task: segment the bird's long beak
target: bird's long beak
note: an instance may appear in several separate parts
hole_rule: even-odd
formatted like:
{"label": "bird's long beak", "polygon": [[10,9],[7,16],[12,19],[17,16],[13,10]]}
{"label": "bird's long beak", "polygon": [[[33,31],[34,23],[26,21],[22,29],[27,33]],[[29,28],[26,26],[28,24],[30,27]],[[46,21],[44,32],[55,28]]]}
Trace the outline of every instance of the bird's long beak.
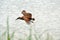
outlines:
{"label": "bird's long beak", "polygon": [[20,19],[20,18],[19,16],[16,20]]}
{"label": "bird's long beak", "polygon": [[15,20],[19,20],[17,19],[25,20],[21,17],[19,17]]}

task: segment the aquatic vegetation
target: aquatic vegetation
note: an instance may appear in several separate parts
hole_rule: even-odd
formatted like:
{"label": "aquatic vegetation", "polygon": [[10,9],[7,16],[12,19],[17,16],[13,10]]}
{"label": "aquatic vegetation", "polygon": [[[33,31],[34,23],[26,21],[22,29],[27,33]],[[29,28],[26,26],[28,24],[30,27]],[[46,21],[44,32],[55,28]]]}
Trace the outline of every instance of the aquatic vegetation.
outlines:
{"label": "aquatic vegetation", "polygon": [[[7,23],[6,21],[7,25],[7,30],[0,36],[0,40],[14,40],[14,37],[15,31],[11,33],[13,34],[8,33],[10,32],[9,29],[9,17],[7,17]],[[33,29],[32,26],[30,26],[29,33],[28,37],[25,39],[24,38],[22,39],[21,38],[18,40],[23,40],[23,39],[26,40],[34,40],[32,39],[37,40],[44,40],[40,38],[42,37],[42,34],[45,34],[43,33],[47,31],[44,31],[41,35],[37,35],[36,31],[34,35],[32,34],[32,30]],[[53,40],[53,36],[48,33],[47,32],[47,36],[45,40]],[[33,39],[32,35],[35,37]],[[3,38],[3,36],[4,36],[4,37]]]}

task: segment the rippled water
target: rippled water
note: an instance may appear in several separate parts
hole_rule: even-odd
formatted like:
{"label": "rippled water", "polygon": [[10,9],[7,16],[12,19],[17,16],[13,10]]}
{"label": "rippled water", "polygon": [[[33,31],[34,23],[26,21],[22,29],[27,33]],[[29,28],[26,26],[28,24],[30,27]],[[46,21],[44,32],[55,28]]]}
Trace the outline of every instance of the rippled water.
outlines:
{"label": "rippled water", "polygon": [[6,26],[7,22],[6,24],[7,18],[8,15],[9,17],[9,21],[10,33],[11,33],[15,30],[17,30],[15,35],[19,38],[20,32],[24,32],[20,34],[24,35],[22,34],[24,33],[28,34],[29,32],[28,33],[29,25],[27,25],[24,21],[20,20],[18,20],[16,21],[15,19],[20,16],[22,16],[21,11],[25,9],[26,11],[32,13],[33,17],[36,19],[33,25],[33,30],[34,28],[36,32],[43,32],[45,30],[49,30],[45,32],[47,32],[51,33],[55,38],[56,40],[60,40],[60,0],[0,0],[0,34],[2,34],[6,29],[7,24]]}

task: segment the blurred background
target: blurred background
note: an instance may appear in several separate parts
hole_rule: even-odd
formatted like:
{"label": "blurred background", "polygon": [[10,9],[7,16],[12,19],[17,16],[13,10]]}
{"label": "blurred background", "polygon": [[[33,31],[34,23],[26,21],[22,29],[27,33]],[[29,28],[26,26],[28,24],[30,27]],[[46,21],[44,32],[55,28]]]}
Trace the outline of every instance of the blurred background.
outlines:
{"label": "blurred background", "polygon": [[[7,17],[9,16],[9,31],[10,31],[10,35],[14,30],[16,33],[15,33],[15,40],[18,40],[18,38],[22,37],[21,38],[24,38],[24,36],[25,36],[29,34],[29,28],[30,28],[30,25],[28,25],[25,23],[25,21],[22,21],[22,20],[16,20],[17,17],[22,16],[21,12],[22,10],[26,10],[27,12],[30,12],[33,16],[35,18],[35,20],[33,24],[31,24],[32,25],[33,30],[35,30],[37,34],[39,34],[42,33],[43,31],[45,31],[44,35],[43,36],[45,36],[46,33],[48,33],[54,36],[54,40],[60,40],[60,0],[0,0],[0,35],[2,35],[3,32],[5,32],[7,28],[6,26],[7,26],[7,23],[6,22],[7,22]],[[33,34],[34,34],[34,31]],[[45,30],[46,30],[46,31]]]}

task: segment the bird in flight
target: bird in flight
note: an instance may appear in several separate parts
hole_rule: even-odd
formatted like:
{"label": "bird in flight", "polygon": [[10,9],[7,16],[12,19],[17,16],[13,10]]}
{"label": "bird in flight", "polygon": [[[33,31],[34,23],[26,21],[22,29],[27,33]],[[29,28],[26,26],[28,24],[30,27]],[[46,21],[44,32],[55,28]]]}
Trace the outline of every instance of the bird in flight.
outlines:
{"label": "bird in flight", "polygon": [[[21,17],[19,17],[15,20],[19,19],[23,20],[27,23],[29,24],[30,22],[34,23],[33,22],[35,19],[36,18],[32,18],[32,14],[31,13],[27,13],[24,9],[21,13],[24,15]],[[31,21],[32,19],[33,21]]]}

